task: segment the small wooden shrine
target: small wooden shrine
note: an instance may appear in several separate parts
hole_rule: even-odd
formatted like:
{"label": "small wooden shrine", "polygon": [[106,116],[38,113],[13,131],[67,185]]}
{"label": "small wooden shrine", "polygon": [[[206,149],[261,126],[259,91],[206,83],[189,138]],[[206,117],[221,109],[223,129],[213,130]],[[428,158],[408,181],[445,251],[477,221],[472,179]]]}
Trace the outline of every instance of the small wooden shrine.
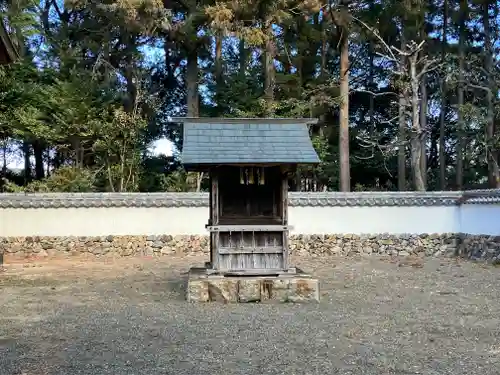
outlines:
{"label": "small wooden shrine", "polygon": [[182,162],[186,170],[209,173],[210,181],[210,202],[209,219],[206,228],[210,234],[210,260],[206,268],[207,274],[215,274],[227,276],[236,275],[277,275],[295,273],[295,268],[290,266],[288,258],[289,250],[288,240],[291,227],[288,220],[288,184],[289,176],[299,164],[319,164],[319,159],[312,145],[307,125],[317,121],[313,119],[281,119],[183,118],[176,120],[183,123],[183,139]]}

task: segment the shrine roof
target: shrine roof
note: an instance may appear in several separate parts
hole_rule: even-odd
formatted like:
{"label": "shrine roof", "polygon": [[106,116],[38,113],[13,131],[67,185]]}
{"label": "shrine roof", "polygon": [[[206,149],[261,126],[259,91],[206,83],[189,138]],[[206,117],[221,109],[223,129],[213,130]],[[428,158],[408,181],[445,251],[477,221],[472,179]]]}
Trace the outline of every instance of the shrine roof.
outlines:
{"label": "shrine roof", "polygon": [[317,119],[300,119],[232,118],[183,118],[177,120],[183,123],[183,147],[181,160],[184,165],[254,164],[316,164],[320,162],[319,158],[312,145],[307,125],[317,123]]}

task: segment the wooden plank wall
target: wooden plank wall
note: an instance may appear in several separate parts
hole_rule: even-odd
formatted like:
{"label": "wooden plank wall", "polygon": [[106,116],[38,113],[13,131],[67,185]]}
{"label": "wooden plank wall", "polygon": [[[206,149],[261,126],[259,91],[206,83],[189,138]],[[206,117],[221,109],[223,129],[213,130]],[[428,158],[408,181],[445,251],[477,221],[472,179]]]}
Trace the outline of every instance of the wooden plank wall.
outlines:
{"label": "wooden plank wall", "polygon": [[282,254],[275,253],[269,254],[261,254],[254,253],[250,254],[219,254],[219,270],[239,270],[243,271],[248,270],[261,270],[268,269],[279,270],[283,269],[283,259]]}
{"label": "wooden plank wall", "polygon": [[[283,270],[288,268],[288,235],[286,231],[279,230],[275,232],[258,231],[232,232],[221,231],[211,232],[211,259],[213,269],[222,271],[269,270]],[[219,177],[213,170],[211,174],[210,210],[210,217],[212,225],[238,225],[237,220],[253,220],[252,225],[267,225],[270,218],[274,217],[279,220],[276,224],[288,225],[288,183],[285,172],[282,168],[275,168],[274,172],[281,173],[280,177],[268,178],[266,182],[273,184],[266,190],[276,196],[265,198],[255,194],[248,197],[232,196],[232,202],[236,203],[233,209],[228,211],[233,213],[226,218],[233,223],[221,222],[221,202],[224,194],[236,194],[236,189],[231,189],[231,184],[221,189]],[[239,169],[229,170],[225,168],[223,175],[233,179],[232,183],[239,182]],[[262,215],[262,202],[263,198],[273,205],[270,211],[271,216]],[[274,193],[272,193],[272,186],[275,186]],[[241,205],[245,200],[246,204]]]}

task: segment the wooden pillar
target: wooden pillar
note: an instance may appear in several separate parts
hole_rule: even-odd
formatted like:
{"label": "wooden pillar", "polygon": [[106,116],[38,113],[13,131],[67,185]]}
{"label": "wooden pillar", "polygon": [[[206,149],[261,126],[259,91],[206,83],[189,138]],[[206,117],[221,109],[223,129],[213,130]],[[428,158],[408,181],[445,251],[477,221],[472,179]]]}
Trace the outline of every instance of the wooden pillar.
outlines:
{"label": "wooden pillar", "polygon": [[[285,167],[281,171],[282,180],[281,189],[281,201],[282,223],[284,225],[288,225],[288,171]],[[288,238],[289,234],[288,230],[284,230],[283,233],[283,269],[288,271],[289,266],[288,262],[289,252],[289,247]]]}
{"label": "wooden pillar", "polygon": [[[211,182],[210,189],[210,219],[211,225],[219,225],[219,195],[218,176],[216,170],[212,169],[210,172],[210,178]],[[218,261],[219,241],[219,232],[211,232],[211,247],[210,251],[211,265],[212,269],[218,269],[219,267]]]}
{"label": "wooden pillar", "polygon": [[[212,201],[213,203],[212,194],[212,172],[213,171],[209,170],[209,213],[208,224],[209,226],[213,225],[212,218]],[[213,246],[214,246],[212,233],[210,233],[209,236],[209,241],[210,261],[210,268],[213,268]]]}
{"label": "wooden pillar", "polygon": [[281,207],[282,215],[282,224],[287,226],[288,222],[288,172],[285,171],[282,175],[281,196],[281,203],[282,209]]}

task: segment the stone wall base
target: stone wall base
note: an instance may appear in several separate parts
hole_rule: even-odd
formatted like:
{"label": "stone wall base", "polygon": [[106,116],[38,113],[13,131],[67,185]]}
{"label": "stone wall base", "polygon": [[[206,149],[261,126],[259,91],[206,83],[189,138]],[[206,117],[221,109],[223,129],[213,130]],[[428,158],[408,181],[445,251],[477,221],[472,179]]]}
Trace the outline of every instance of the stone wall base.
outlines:
{"label": "stone wall base", "polygon": [[187,300],[190,302],[208,302],[239,303],[292,302],[296,303],[309,302],[319,302],[319,284],[318,280],[298,270],[297,274],[291,275],[271,277],[259,276],[229,277],[207,275],[205,268],[191,268],[188,275],[187,288]]}
{"label": "stone wall base", "polygon": [[[424,234],[418,235],[408,234],[396,235],[384,234],[362,235],[346,234],[316,235],[291,235],[290,240],[291,254],[317,256],[379,255],[402,256],[412,255],[421,256],[460,256],[477,260],[500,262],[500,236],[474,235],[448,233],[446,234]],[[149,236],[109,236],[95,237],[0,237],[0,254],[5,254],[6,258],[13,257],[17,258],[78,255],[107,256],[165,256],[174,255],[183,256],[209,254],[209,236],[192,235],[176,236],[167,235]]]}

